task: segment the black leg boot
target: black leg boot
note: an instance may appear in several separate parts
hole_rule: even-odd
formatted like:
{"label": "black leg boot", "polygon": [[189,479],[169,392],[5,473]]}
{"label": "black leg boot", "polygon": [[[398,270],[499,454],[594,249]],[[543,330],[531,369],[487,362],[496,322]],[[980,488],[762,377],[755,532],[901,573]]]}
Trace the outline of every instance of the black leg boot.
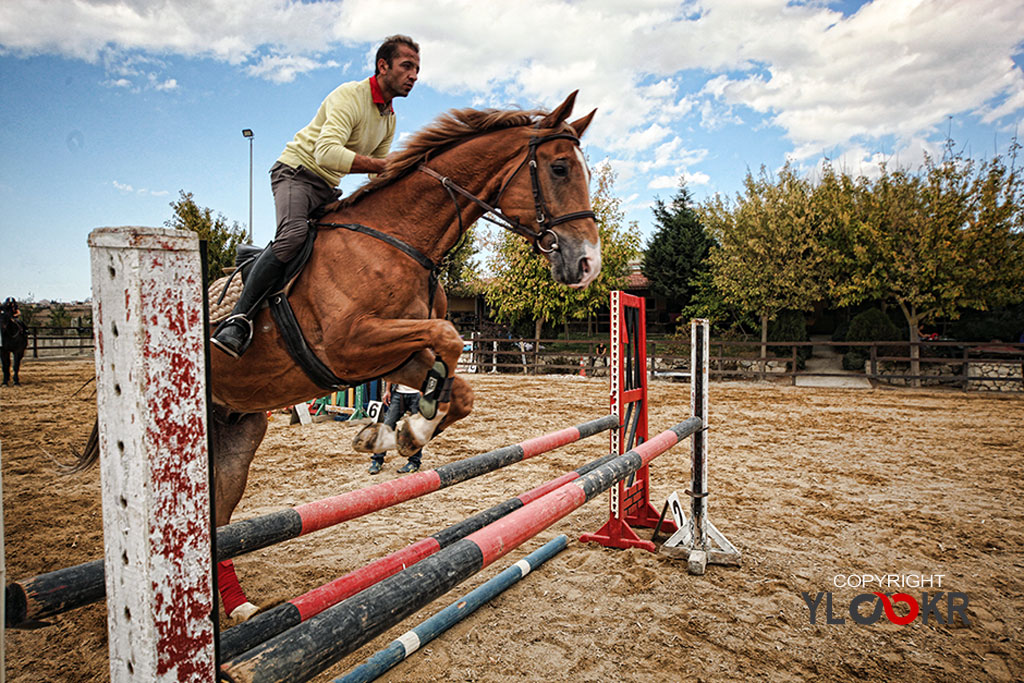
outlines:
{"label": "black leg boot", "polygon": [[272,248],[268,246],[258,257],[247,277],[241,294],[229,317],[222,322],[211,338],[211,342],[222,351],[235,358],[240,357],[248,347],[252,339],[253,331],[252,318],[262,301],[276,285],[287,264],[277,259],[272,252]]}

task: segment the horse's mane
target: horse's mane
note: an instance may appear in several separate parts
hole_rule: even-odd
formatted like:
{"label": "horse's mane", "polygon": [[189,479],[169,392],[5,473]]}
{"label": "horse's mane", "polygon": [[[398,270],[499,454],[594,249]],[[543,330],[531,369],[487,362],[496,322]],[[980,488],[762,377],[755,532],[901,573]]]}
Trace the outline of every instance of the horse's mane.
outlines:
{"label": "horse's mane", "polygon": [[549,113],[541,110],[505,110],[489,109],[479,110],[467,108],[450,110],[412,135],[402,148],[390,158],[384,173],[362,185],[346,198],[329,206],[328,210],[351,206],[370,193],[393,183],[411,172],[437,152],[482,134],[503,129],[531,124]]}

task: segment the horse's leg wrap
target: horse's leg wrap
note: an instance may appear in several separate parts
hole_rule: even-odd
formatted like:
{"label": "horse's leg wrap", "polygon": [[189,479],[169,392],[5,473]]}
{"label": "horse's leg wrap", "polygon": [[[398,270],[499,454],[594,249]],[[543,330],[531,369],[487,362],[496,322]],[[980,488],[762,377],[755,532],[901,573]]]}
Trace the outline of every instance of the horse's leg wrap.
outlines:
{"label": "horse's leg wrap", "polygon": [[[240,585],[232,561],[228,559],[218,563],[218,586],[225,614],[231,616],[235,611],[248,605],[252,607],[252,612],[256,611],[255,606],[251,606]],[[251,615],[247,609],[243,609],[243,619]]]}
{"label": "horse's leg wrap", "polygon": [[447,365],[439,358],[428,372],[421,390],[422,395],[419,402],[419,413],[428,420],[433,420],[437,413],[438,404],[450,401],[453,377],[449,376]]}

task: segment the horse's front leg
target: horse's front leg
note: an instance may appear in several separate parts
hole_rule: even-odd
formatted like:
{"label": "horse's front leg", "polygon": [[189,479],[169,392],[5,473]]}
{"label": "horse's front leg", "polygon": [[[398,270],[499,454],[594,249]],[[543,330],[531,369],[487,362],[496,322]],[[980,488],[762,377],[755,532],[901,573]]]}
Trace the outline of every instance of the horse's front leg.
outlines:
{"label": "horse's front leg", "polygon": [[[421,388],[420,413],[404,422],[396,442],[394,433],[379,424],[368,425],[353,439],[353,447],[360,452],[379,452],[398,448],[400,453],[407,456],[419,449],[432,437],[444,420],[451,407],[455,367],[464,342],[452,324],[442,319],[420,320],[367,318],[353,326],[352,337],[359,340],[363,355],[358,361],[366,367],[386,368],[409,358],[399,369],[387,375],[387,380]],[[458,402],[459,411],[465,409]]]}
{"label": "horse's front leg", "polygon": [[[235,508],[238,504],[246,487],[248,472],[256,450],[264,437],[267,427],[267,417],[264,412],[230,416],[224,408],[216,407],[211,425],[213,444],[215,503],[215,522],[218,527],[228,524]],[[218,563],[218,588],[225,612],[230,618],[246,620],[258,611],[258,607],[248,600],[238,581],[232,560],[228,559]]]}
{"label": "horse's front leg", "polygon": [[[423,399],[421,399],[421,409],[402,423],[395,436],[396,443],[399,453],[404,456],[411,455],[453,423],[465,417],[472,411],[474,392],[461,377],[450,373],[451,385],[444,413],[439,411],[432,417],[427,417],[422,410]],[[399,379],[400,383],[406,383]]]}

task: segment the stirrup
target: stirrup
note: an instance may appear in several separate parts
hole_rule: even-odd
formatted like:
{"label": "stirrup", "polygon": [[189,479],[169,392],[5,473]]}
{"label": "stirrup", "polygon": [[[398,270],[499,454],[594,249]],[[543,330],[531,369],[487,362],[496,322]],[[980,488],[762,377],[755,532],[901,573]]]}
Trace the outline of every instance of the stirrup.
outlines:
{"label": "stirrup", "polygon": [[[228,355],[234,358],[238,358],[243,355],[250,345],[254,336],[254,325],[251,319],[243,313],[232,315],[222,321],[213,335],[211,335],[210,341],[219,349]],[[239,322],[244,322],[243,330],[247,331],[238,349],[230,347],[216,336],[225,332],[233,326],[241,326]]]}

